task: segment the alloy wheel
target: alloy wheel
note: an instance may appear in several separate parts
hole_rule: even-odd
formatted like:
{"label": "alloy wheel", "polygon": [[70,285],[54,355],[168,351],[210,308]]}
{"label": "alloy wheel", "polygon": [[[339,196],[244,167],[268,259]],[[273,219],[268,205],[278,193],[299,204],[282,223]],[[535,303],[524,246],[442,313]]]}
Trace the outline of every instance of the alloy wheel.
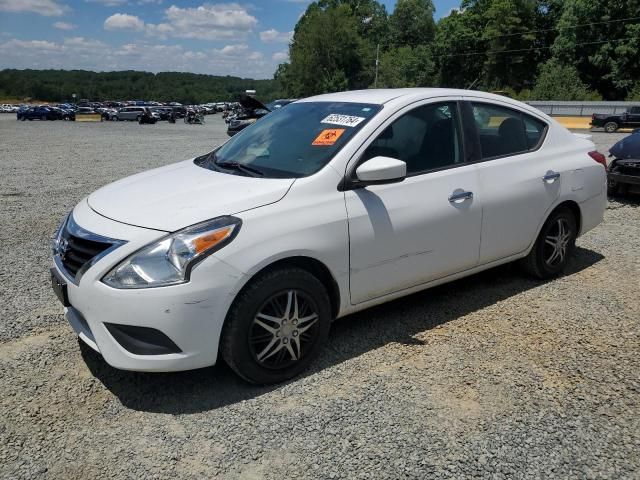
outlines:
{"label": "alloy wheel", "polygon": [[571,229],[569,223],[566,218],[562,218],[557,219],[547,232],[545,237],[544,252],[544,262],[550,267],[555,267],[564,262],[567,254],[572,235]]}
{"label": "alloy wheel", "polygon": [[280,369],[285,368],[298,361],[310,350],[317,338],[319,314],[317,309],[310,297],[300,290],[292,289],[272,295],[258,311],[254,318],[249,333],[249,342],[252,355],[259,364],[270,369]]}

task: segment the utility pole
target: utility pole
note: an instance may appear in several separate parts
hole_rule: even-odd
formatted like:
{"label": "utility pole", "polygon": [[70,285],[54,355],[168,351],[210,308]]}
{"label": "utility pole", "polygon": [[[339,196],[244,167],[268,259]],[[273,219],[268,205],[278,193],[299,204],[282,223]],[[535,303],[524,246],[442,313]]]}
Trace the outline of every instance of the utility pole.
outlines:
{"label": "utility pole", "polygon": [[377,88],[378,73],[379,61],[379,49],[380,45],[378,42],[377,47],[376,54],[375,69],[375,73],[374,88]]}

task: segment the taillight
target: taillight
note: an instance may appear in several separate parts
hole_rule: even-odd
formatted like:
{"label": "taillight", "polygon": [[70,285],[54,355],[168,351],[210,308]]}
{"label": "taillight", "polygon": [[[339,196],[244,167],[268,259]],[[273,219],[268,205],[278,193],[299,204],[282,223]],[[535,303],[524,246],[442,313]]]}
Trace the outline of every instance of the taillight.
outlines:
{"label": "taillight", "polygon": [[598,163],[602,165],[606,170],[607,168],[607,163],[605,155],[597,151],[592,151],[588,153],[589,156]]}

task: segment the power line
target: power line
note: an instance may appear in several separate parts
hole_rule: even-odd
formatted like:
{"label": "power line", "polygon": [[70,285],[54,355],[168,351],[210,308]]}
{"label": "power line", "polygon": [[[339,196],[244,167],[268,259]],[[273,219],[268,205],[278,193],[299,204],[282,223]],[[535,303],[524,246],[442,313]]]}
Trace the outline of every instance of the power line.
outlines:
{"label": "power line", "polygon": [[[554,48],[551,46],[547,46],[543,47],[538,47],[519,49],[486,51],[451,54],[447,54],[433,55],[433,57],[448,57],[471,56],[495,54],[512,53],[519,53],[549,49]],[[617,39],[613,39],[598,41],[577,43],[573,46],[580,46],[600,44],[609,43],[620,42],[631,39],[635,39],[638,38],[634,36],[632,37],[625,37]]]}
{"label": "power line", "polygon": [[[631,17],[620,19],[596,22],[581,24],[570,25],[563,27],[558,27],[546,29],[532,30],[521,32],[501,35],[497,35],[484,38],[481,40],[490,40],[496,38],[501,38],[522,35],[520,36],[526,35],[532,33],[537,33],[555,31],[568,30],[597,25],[609,24],[630,21],[636,20],[640,20],[640,15],[635,17]],[[470,33],[466,35],[477,35],[474,33]]]}

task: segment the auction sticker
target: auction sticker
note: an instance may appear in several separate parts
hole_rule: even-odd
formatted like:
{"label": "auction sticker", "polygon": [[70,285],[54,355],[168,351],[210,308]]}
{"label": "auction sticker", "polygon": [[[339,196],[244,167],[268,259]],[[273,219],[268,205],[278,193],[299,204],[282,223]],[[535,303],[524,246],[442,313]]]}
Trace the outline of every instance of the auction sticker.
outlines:
{"label": "auction sticker", "polygon": [[322,120],[321,123],[335,124],[336,125],[351,127],[355,127],[365,119],[364,117],[353,116],[340,114],[331,114]]}
{"label": "auction sticker", "polygon": [[320,133],[312,143],[312,145],[317,146],[330,146],[335,144],[335,143],[345,131],[345,129],[325,129]]}

